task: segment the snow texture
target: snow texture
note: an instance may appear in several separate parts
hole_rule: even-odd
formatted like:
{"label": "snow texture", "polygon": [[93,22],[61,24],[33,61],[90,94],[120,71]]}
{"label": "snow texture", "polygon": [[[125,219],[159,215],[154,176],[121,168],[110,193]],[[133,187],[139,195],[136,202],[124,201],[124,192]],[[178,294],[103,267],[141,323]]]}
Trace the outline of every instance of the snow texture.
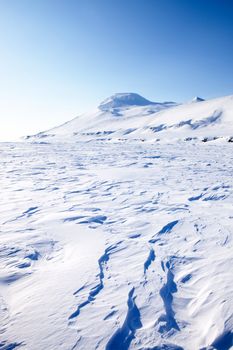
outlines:
{"label": "snow texture", "polygon": [[[233,277],[232,273],[233,253],[233,160],[232,143],[218,140],[210,142],[184,141],[194,132],[209,138],[214,128],[224,137],[232,130],[232,96],[220,99],[165,108],[151,117],[148,111],[158,106],[121,107],[122,117],[109,116],[104,114],[103,120],[99,121],[102,112],[98,111],[91,121],[80,123],[77,135],[69,139],[71,128],[78,125],[77,119],[48,133],[29,138],[27,142],[0,144],[1,159],[0,274],[0,349],[53,350],[183,350],[230,350],[233,345]],[[171,136],[179,128],[184,129],[183,138],[164,138],[160,143],[149,137],[144,143],[139,137],[130,137],[133,133],[145,130],[151,135],[164,132]],[[94,124],[97,130],[125,133],[124,140],[110,133],[81,137],[84,124],[92,129]],[[164,124],[160,131],[148,131],[149,127],[154,128]],[[141,127],[139,122],[141,118],[151,123]],[[168,131],[168,125],[173,125],[173,131]],[[184,120],[189,122],[179,127]]]}

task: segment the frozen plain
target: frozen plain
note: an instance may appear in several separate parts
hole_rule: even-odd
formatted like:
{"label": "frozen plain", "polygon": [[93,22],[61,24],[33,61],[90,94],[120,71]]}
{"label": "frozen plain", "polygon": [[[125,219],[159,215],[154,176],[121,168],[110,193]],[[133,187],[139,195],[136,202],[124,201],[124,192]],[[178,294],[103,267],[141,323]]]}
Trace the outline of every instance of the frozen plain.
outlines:
{"label": "frozen plain", "polygon": [[182,350],[230,350],[233,343],[233,277],[232,273],[233,253],[233,151],[233,96],[206,101],[199,99],[184,104],[151,102],[136,94],[125,93],[114,95],[104,101],[93,111],[55,128],[27,138],[22,142],[0,144],[1,177],[0,218],[0,349],[51,350]]}
{"label": "frozen plain", "polygon": [[233,160],[232,143],[213,143],[181,142],[161,144],[157,143],[92,141],[88,142],[41,144],[17,143],[1,143],[1,261],[0,289],[1,297],[1,338],[0,349],[54,350],[83,349],[183,349],[187,350],[208,349],[230,349],[232,344],[233,316],[233,278],[232,274],[233,252],[233,191]]}

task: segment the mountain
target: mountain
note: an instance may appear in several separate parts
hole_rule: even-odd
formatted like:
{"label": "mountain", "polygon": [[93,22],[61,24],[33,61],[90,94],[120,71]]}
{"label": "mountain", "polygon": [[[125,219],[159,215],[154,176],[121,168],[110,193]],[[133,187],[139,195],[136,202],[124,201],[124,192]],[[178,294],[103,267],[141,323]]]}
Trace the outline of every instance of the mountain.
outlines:
{"label": "mountain", "polygon": [[164,141],[191,140],[196,139],[204,141],[220,139],[231,140],[233,135],[233,119],[232,115],[233,107],[233,95],[206,101],[199,97],[195,97],[191,103],[178,104],[174,102],[152,102],[135,93],[118,93],[106,99],[94,110],[77,117],[59,126],[36,135],[25,137],[29,140],[39,142],[42,138],[44,142],[48,142],[61,140],[68,141],[98,139],[119,140],[142,140],[147,141],[160,140]]}
{"label": "mountain", "polygon": [[201,102],[206,101],[202,98],[197,96],[193,98],[192,102]]}
{"label": "mountain", "polygon": [[134,93],[116,93],[103,101],[99,106],[99,109],[103,111],[108,111],[112,109],[113,108],[122,108],[136,106],[161,105],[161,104],[156,102],[152,102],[143,97],[138,94]]}

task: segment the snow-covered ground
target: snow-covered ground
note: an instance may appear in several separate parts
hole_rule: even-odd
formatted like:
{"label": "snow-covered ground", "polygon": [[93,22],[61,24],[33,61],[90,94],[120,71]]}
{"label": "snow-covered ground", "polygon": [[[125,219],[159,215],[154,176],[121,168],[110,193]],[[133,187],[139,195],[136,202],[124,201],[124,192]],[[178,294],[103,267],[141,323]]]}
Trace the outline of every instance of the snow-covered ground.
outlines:
{"label": "snow-covered ground", "polygon": [[[142,142],[133,138],[103,140],[97,139],[82,141],[77,137],[74,142],[45,142],[55,138],[43,136],[35,138],[46,143],[0,143],[1,176],[0,217],[0,349],[51,350],[128,350],[166,350],[231,349],[233,336],[233,179],[233,144],[226,142],[161,142]],[[161,124],[174,109],[172,124],[177,124],[178,115],[192,121],[180,128],[185,128],[187,138],[198,130],[205,131],[202,136],[224,136],[232,136],[232,97],[207,102],[196,102],[163,110],[151,122],[152,127]],[[152,117],[147,114],[141,121],[140,114],[158,106],[129,107],[121,129],[134,128],[139,133],[137,125]],[[105,125],[104,131],[115,129],[114,120]],[[73,128],[67,122],[66,137]],[[228,124],[228,130],[217,126]],[[197,125],[197,120],[208,120]],[[193,115],[186,112],[188,108],[192,110]],[[132,124],[130,113],[134,115]]]}

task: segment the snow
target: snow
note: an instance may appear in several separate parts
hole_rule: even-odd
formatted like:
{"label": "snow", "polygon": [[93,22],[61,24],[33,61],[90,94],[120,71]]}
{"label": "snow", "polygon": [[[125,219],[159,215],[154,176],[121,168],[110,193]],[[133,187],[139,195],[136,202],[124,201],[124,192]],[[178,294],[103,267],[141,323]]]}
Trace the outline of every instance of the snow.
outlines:
{"label": "snow", "polygon": [[74,141],[98,139],[105,140],[141,140],[151,142],[158,140],[163,141],[166,143],[168,139],[175,142],[179,140],[196,140],[201,141],[205,140],[209,141],[213,140],[228,141],[233,135],[233,120],[232,116],[233,106],[233,95],[205,101],[197,97],[192,103],[177,104],[173,102],[154,103],[148,104],[143,105],[144,98],[133,94],[117,94],[109,98],[94,110],[78,117],[62,125],[36,135],[27,137],[28,140],[38,142]]}
{"label": "snow", "polygon": [[[109,350],[218,350],[231,349],[233,342],[233,279],[232,275],[233,251],[233,160],[232,143],[226,141],[232,131],[233,98],[229,96],[219,99],[175,106],[133,106],[121,107],[122,116],[115,116],[110,112],[97,110],[81,117],[45,133],[30,138],[25,142],[0,144],[1,161],[0,272],[0,349],[53,350],[84,350],[88,349]],[[114,134],[95,135],[82,135],[86,127],[86,132],[115,130]],[[218,131],[219,139],[209,142],[197,142],[204,137],[210,137]],[[154,134],[164,134],[160,141],[155,141]],[[195,134],[199,139],[184,140]],[[168,128],[158,131],[162,122]],[[78,134],[73,136],[72,127]],[[148,131],[151,126],[157,131]]]}
{"label": "snow", "polygon": [[155,105],[160,103],[152,102],[146,99],[138,94],[134,93],[116,93],[103,101],[99,106],[99,109],[105,111],[111,110],[113,108],[118,108],[136,106],[142,106]]}
{"label": "snow", "polygon": [[206,101],[202,98],[197,96],[195,96],[192,101],[193,103],[197,102],[201,102]]}

